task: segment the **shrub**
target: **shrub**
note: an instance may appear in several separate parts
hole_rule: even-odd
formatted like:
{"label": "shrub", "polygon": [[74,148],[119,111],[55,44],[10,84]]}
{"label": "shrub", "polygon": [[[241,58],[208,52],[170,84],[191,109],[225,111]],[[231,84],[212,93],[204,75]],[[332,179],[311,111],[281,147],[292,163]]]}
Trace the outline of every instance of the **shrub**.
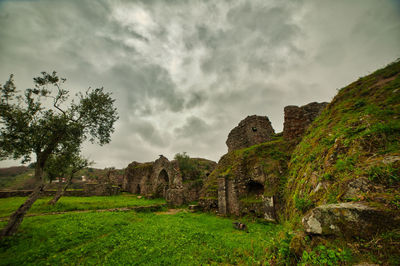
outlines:
{"label": "shrub", "polygon": [[188,156],[186,152],[182,152],[184,153],[177,153],[174,157],[174,159],[178,161],[179,167],[181,171],[183,180],[191,180],[198,179],[201,173],[200,172],[197,166],[193,160]]}
{"label": "shrub", "polygon": [[345,250],[337,249],[332,249],[328,248],[323,245],[319,245],[310,252],[304,251],[301,260],[300,265],[337,265],[342,262],[343,263],[350,261],[352,256],[350,251],[346,249]]}

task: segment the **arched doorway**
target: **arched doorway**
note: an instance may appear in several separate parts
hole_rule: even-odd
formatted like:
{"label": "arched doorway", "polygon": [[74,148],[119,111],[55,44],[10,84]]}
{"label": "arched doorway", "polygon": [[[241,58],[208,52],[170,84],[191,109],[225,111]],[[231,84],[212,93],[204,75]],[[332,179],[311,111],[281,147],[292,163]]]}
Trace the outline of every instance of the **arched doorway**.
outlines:
{"label": "arched doorway", "polygon": [[156,196],[161,197],[166,197],[166,191],[168,190],[169,186],[169,177],[167,172],[164,168],[163,170],[161,170],[158,176],[158,182],[156,192]]}

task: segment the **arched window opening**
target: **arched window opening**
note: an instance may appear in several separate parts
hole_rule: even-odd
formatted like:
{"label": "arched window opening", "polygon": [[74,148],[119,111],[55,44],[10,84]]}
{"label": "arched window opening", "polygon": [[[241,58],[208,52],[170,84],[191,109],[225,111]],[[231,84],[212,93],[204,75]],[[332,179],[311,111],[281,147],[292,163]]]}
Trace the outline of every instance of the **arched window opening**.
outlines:
{"label": "arched window opening", "polygon": [[248,181],[246,188],[247,186],[247,191],[248,195],[252,195],[256,196],[261,195],[264,193],[264,187],[260,182],[254,181],[250,181],[249,183]]}

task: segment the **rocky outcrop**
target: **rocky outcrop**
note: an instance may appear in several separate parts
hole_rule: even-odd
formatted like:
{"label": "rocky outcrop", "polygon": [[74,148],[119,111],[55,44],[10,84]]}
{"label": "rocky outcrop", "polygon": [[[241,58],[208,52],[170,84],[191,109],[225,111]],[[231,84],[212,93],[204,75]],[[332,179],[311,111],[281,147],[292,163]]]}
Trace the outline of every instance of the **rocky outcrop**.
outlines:
{"label": "rocky outcrop", "polygon": [[319,206],[310,211],[307,215],[303,217],[302,222],[305,230],[308,234],[325,235],[333,235],[342,236],[347,238],[355,236],[372,236],[380,232],[400,225],[399,220],[396,216],[389,212],[372,207],[362,203],[342,203],[338,204],[329,204]]}
{"label": "rocky outcrop", "polygon": [[232,129],[228,136],[226,143],[228,147],[228,152],[239,149],[245,148],[257,144],[269,141],[274,134],[274,129],[273,129],[269,120],[267,116],[261,116],[253,115],[247,117],[238,124],[238,126]]}
{"label": "rocky outcrop", "polygon": [[306,105],[300,107],[291,105],[284,108],[284,126],[283,135],[285,139],[290,141],[293,140],[298,140],[304,133],[307,128],[315,119],[322,111],[322,110],[329,104],[325,102],[321,103],[313,102]]}

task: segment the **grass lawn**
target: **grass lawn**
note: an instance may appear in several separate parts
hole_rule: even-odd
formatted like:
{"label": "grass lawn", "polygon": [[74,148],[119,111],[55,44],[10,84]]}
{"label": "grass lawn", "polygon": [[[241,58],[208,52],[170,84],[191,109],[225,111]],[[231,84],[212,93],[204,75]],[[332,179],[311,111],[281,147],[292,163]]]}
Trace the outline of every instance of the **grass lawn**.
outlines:
{"label": "grass lawn", "polygon": [[[63,197],[53,206],[47,205],[47,202],[52,198],[49,197],[38,199],[34,204],[28,213],[32,214],[41,213],[56,212],[80,210],[86,210],[105,209],[126,207],[139,206],[144,206],[165,203],[165,200],[161,199],[143,199],[145,198],[138,199],[136,195],[126,194],[116,196],[104,196],[82,197]],[[26,199],[26,197],[12,197],[8,198],[0,198],[0,217],[5,217],[11,215]]]}
{"label": "grass lawn", "polygon": [[[27,217],[23,222],[18,234],[10,238],[0,240],[0,265],[11,265],[26,264],[37,265],[84,264],[127,265],[188,265],[211,264],[256,264],[260,262],[265,262],[267,250],[275,245],[283,226],[272,224],[248,223],[249,233],[232,228],[232,220],[202,213],[192,213],[182,212],[175,214],[137,213],[133,211],[128,212],[104,212],[74,213],[45,216]],[[3,221],[0,226],[5,226]]]}

